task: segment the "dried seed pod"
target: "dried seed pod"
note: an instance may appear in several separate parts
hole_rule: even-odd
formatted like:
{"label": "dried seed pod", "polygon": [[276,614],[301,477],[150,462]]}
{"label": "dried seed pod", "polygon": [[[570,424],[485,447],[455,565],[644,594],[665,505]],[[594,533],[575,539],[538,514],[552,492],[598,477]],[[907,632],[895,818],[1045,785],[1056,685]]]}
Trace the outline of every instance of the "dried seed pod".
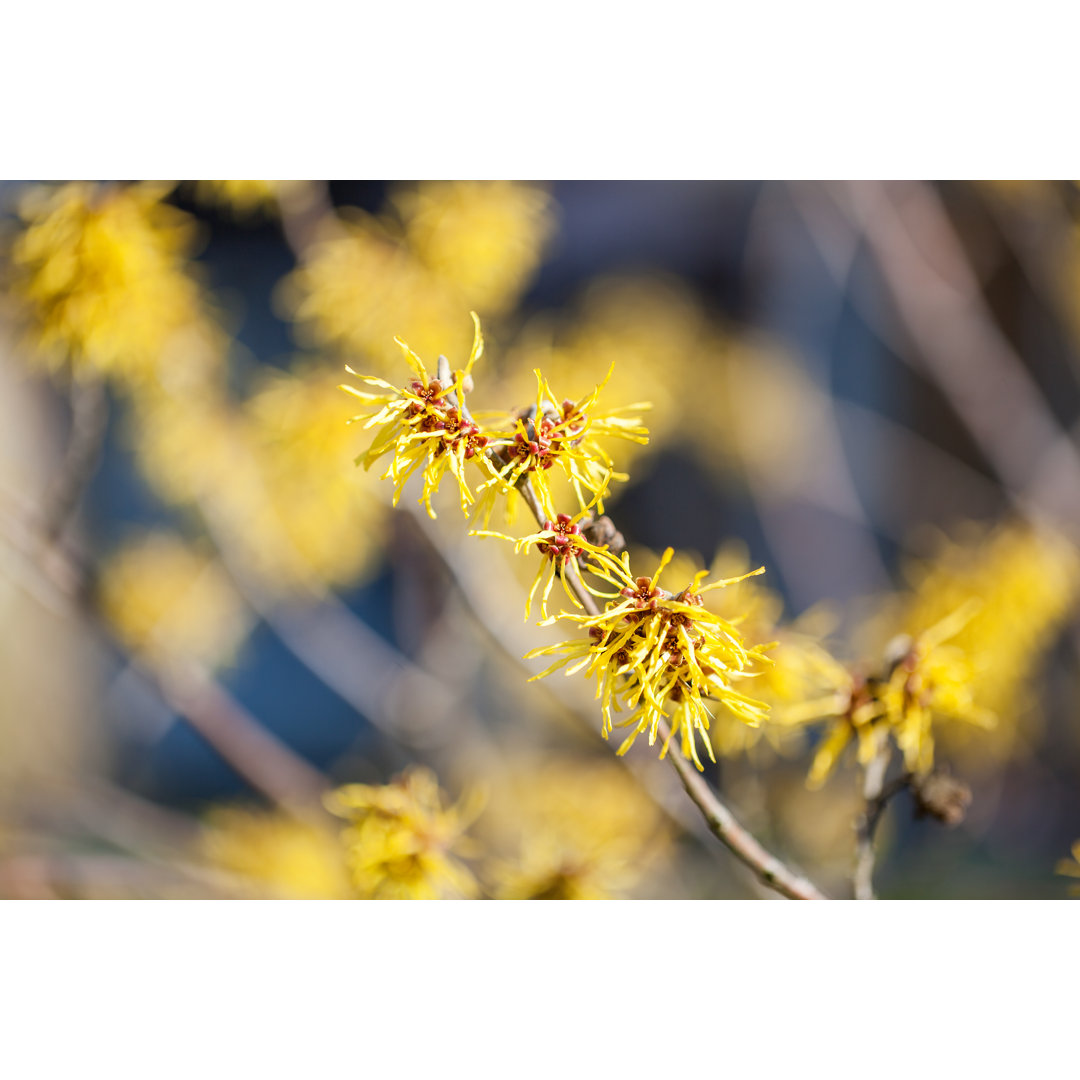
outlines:
{"label": "dried seed pod", "polygon": [[962,782],[944,773],[934,772],[924,777],[913,779],[911,786],[916,805],[916,813],[918,817],[930,816],[949,827],[954,827],[963,821],[972,799],[970,788]]}
{"label": "dried seed pod", "polygon": [[624,537],[616,528],[608,516],[603,515],[597,518],[582,522],[582,531],[590,543],[600,547],[607,545],[609,551],[616,556],[623,552],[626,546]]}

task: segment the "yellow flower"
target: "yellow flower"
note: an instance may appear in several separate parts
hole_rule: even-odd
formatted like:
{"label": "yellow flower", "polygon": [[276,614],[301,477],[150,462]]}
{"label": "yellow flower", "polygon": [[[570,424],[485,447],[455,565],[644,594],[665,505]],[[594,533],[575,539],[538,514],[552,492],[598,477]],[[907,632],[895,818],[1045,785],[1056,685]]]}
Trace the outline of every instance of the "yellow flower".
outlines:
{"label": "yellow flower", "polygon": [[[1072,857],[1068,859],[1063,859],[1059,861],[1055,869],[1055,873],[1073,878],[1080,878],[1080,839],[1073,844],[1071,849]],[[1080,885],[1071,885],[1069,891],[1071,896],[1080,896]]]}
{"label": "yellow flower", "polygon": [[626,474],[615,472],[613,461],[598,439],[618,438],[641,444],[648,442],[648,430],[642,426],[640,417],[624,417],[618,414],[648,409],[648,403],[639,403],[601,412],[593,410],[599,395],[614,371],[613,364],[606,377],[592,392],[576,402],[564,398],[559,406],[553,403],[558,400],[539,370],[535,371],[538,395],[528,413],[515,421],[513,433],[499,440],[496,453],[504,462],[497,476],[483,486],[490,494],[478,514],[486,523],[494,493],[509,494],[522,479],[528,478],[548,520],[556,518],[555,499],[547,471],[556,465],[572,485],[581,510],[595,503],[599,514],[604,512],[603,497],[611,480],[626,480]]}
{"label": "yellow flower", "polygon": [[490,440],[474,422],[466,406],[466,381],[483,350],[483,340],[478,317],[472,313],[475,330],[473,346],[466,367],[451,376],[448,366],[442,378],[431,378],[421,359],[401,339],[395,339],[417,376],[408,386],[400,389],[381,379],[345,369],[368,384],[383,388],[383,393],[370,393],[344,384],[340,388],[370,407],[370,413],[354,417],[351,422],[364,421],[364,428],[380,428],[370,448],[356,460],[367,469],[386,454],[393,454],[385,476],[394,480],[393,505],[397,505],[406,481],[423,466],[422,502],[431,518],[436,516],[430,501],[448,470],[458,484],[462,512],[467,513],[473,497],[465,475],[466,463],[470,461],[490,472],[486,450]]}
{"label": "yellow flower", "polygon": [[607,899],[628,895],[638,886],[670,848],[671,836],[655,803],[643,792],[639,784],[615,763],[556,758],[513,765],[495,786],[489,813],[485,814],[484,836],[500,855],[486,866],[498,899]]}
{"label": "yellow flower", "polygon": [[[516,554],[534,546],[543,558],[526,600],[525,619],[529,618],[535,596],[542,581],[547,580],[541,595],[541,612],[544,619],[548,618],[547,604],[555,579],[560,580],[566,595],[577,608],[582,607],[566,579],[566,572],[577,573],[583,587],[594,596],[604,598],[617,596],[622,583],[610,575],[621,573],[621,563],[603,546],[598,546],[588,541],[582,532],[580,523],[592,507],[588,507],[574,517],[559,513],[554,520],[546,520],[539,531],[517,540],[503,534],[475,529],[469,535],[482,536],[494,536],[514,542]],[[616,593],[598,591],[586,580],[585,572],[600,578],[616,588]]]}
{"label": "yellow flower", "polygon": [[676,595],[659,588],[657,581],[674,554],[669,547],[652,578],[630,576],[627,559],[620,573],[625,583],[618,599],[597,616],[562,614],[558,618],[577,623],[588,632],[588,638],[536,649],[529,656],[563,655],[534,680],[566,665],[568,675],[584,669],[589,676],[596,675],[603,719],[602,734],[607,738],[613,726],[611,712],[627,707],[632,713],[616,725],[634,727],[617,752],[623,755],[642,732],[648,731],[650,745],[654,745],[661,720],[670,723],[670,732],[659,755],[665,757],[671,738],[680,734],[682,753],[702,769],[695,742],[700,736],[711,759],[715,760],[709,730],[713,716],[707,701],[719,701],[744,724],[757,725],[765,719],[769,706],[734,689],[734,681],[753,675],[755,664],[768,662],[764,645],[746,646],[736,625],[704,608],[704,594],[743,579],[723,580],[702,586],[703,572]]}
{"label": "yellow flower", "polygon": [[996,722],[994,714],[976,704],[973,689],[975,669],[964,649],[946,643],[960,632],[978,610],[978,601],[972,601],[911,641],[910,647],[893,669],[881,697],[885,719],[893,729],[908,770],[920,774],[929,772],[933,765],[934,745],[932,729],[934,719],[946,718],[964,721],[987,729]]}
{"label": "yellow flower", "polygon": [[122,641],[135,652],[146,654],[155,660],[194,659],[212,666],[230,662],[250,626],[250,618],[226,575],[212,559],[200,555],[179,537],[169,533],[152,533],[123,547],[104,563],[99,584],[101,610]]}
{"label": "yellow flower", "polygon": [[347,852],[347,863],[355,890],[362,899],[420,899],[473,898],[477,893],[476,880],[458,856],[471,856],[475,851],[463,833],[480,811],[475,799],[445,809],[434,773],[425,768],[412,767],[387,786],[346,785],[327,796],[327,808],[350,823],[341,833]]}
{"label": "yellow flower", "polygon": [[221,339],[203,317],[201,291],[190,275],[188,258],[193,244],[195,222],[188,216],[162,202],[170,188],[151,184],[118,186],[73,182],[55,189],[33,188],[19,207],[25,228],[15,241],[11,253],[14,272],[12,294],[22,303],[42,365],[53,371],[67,364],[77,373],[112,377],[129,386],[159,377],[173,358],[182,357],[187,366],[196,351],[203,365],[218,365],[223,355]]}
{"label": "yellow flower", "polygon": [[543,245],[552,231],[551,199],[544,191],[531,185],[504,181],[480,182],[422,182],[413,190],[401,190],[390,196],[404,219],[405,234],[411,249],[430,270],[459,288],[468,303],[493,315],[510,309],[538,266]]}
{"label": "yellow flower", "polygon": [[345,864],[345,854],[339,839],[330,831],[297,820],[280,812],[247,810],[234,807],[216,807],[209,812],[199,841],[204,856],[217,867],[250,880],[272,895],[283,898],[344,899],[353,895]]}

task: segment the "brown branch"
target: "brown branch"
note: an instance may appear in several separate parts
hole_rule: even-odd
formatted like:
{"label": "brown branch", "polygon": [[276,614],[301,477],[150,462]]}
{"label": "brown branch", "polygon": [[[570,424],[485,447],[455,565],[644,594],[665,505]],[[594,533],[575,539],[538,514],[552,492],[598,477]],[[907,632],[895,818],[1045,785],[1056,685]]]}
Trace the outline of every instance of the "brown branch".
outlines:
{"label": "brown branch", "polygon": [[[667,755],[688,795],[701,812],[711,832],[766,885],[790,899],[828,899],[810,881],[794,872],[775,856],[771,855],[741,824],[691,764],[676,749]],[[600,614],[594,599],[585,588],[576,567],[571,564],[566,567],[566,578],[582,606],[592,615]],[[539,525],[543,527],[545,515],[527,479],[519,489]],[[658,734],[662,741],[666,741],[669,733],[666,724],[660,723]]]}

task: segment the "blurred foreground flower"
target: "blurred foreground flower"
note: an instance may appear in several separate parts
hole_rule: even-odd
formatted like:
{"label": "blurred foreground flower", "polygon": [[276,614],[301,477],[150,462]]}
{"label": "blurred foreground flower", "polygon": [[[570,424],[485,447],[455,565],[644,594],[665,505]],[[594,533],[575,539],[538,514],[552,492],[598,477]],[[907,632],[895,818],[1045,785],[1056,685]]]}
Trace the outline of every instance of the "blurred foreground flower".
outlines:
{"label": "blurred foreground flower", "polygon": [[105,562],[98,585],[102,612],[126,646],[136,654],[145,654],[157,663],[181,659],[217,666],[230,662],[251,626],[245,607],[224,572],[212,559],[201,555],[179,537],[171,533],[157,532],[126,544]]}
{"label": "blurred foreground flower", "polygon": [[345,864],[345,854],[339,839],[331,832],[278,812],[248,810],[232,807],[219,807],[211,810],[206,818],[200,842],[205,857],[217,867],[251,881],[260,890],[280,898],[345,899],[353,895]]}
{"label": "blurred foreground flower", "polygon": [[390,198],[403,218],[406,237],[412,250],[429,269],[459,287],[470,305],[496,315],[512,306],[536,269],[542,249],[552,230],[552,201],[544,190],[527,184],[503,181],[423,182],[414,189],[397,190]]}
{"label": "blurred foreground flower", "polygon": [[610,761],[588,762],[571,759],[554,759],[512,767],[496,784],[482,830],[500,856],[486,865],[498,899],[603,899],[627,896],[647,878],[670,849],[671,837],[656,806],[626,771]]}
{"label": "blurred foreground flower", "polygon": [[13,295],[20,302],[40,362],[52,372],[68,365],[78,374],[113,378],[128,386],[154,379],[178,358],[185,367],[218,365],[224,352],[217,331],[203,318],[201,290],[190,274],[189,258],[194,242],[194,220],[163,202],[170,186],[144,183],[125,186],[75,182],[56,188],[32,187],[19,206],[25,228],[12,245]]}
{"label": "blurred foreground flower", "polygon": [[475,855],[475,847],[463,833],[480,812],[480,801],[474,794],[453,807],[444,807],[436,776],[426,768],[412,766],[387,786],[349,784],[327,795],[326,803],[331,812],[350,822],[342,833],[348,867],[355,890],[362,899],[431,899],[472,898],[478,893],[476,880],[460,858]]}

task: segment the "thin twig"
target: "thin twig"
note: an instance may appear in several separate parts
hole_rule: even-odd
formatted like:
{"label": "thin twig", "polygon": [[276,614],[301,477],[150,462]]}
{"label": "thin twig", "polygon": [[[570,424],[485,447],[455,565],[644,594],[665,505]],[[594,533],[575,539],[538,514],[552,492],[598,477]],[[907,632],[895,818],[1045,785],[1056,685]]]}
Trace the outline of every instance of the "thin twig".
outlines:
{"label": "thin twig", "polygon": [[857,900],[875,900],[873,881],[875,862],[874,835],[889,796],[885,788],[885,778],[891,756],[891,744],[883,733],[877,752],[864,769],[862,790],[863,808],[858,821],[854,878],[854,895]]}
{"label": "thin twig", "polygon": [[62,464],[50,490],[44,498],[40,527],[42,542],[49,547],[64,534],[85,488],[98,466],[107,426],[108,413],[107,398],[102,382],[95,379],[81,379],[73,377],[70,385],[71,429]]}

